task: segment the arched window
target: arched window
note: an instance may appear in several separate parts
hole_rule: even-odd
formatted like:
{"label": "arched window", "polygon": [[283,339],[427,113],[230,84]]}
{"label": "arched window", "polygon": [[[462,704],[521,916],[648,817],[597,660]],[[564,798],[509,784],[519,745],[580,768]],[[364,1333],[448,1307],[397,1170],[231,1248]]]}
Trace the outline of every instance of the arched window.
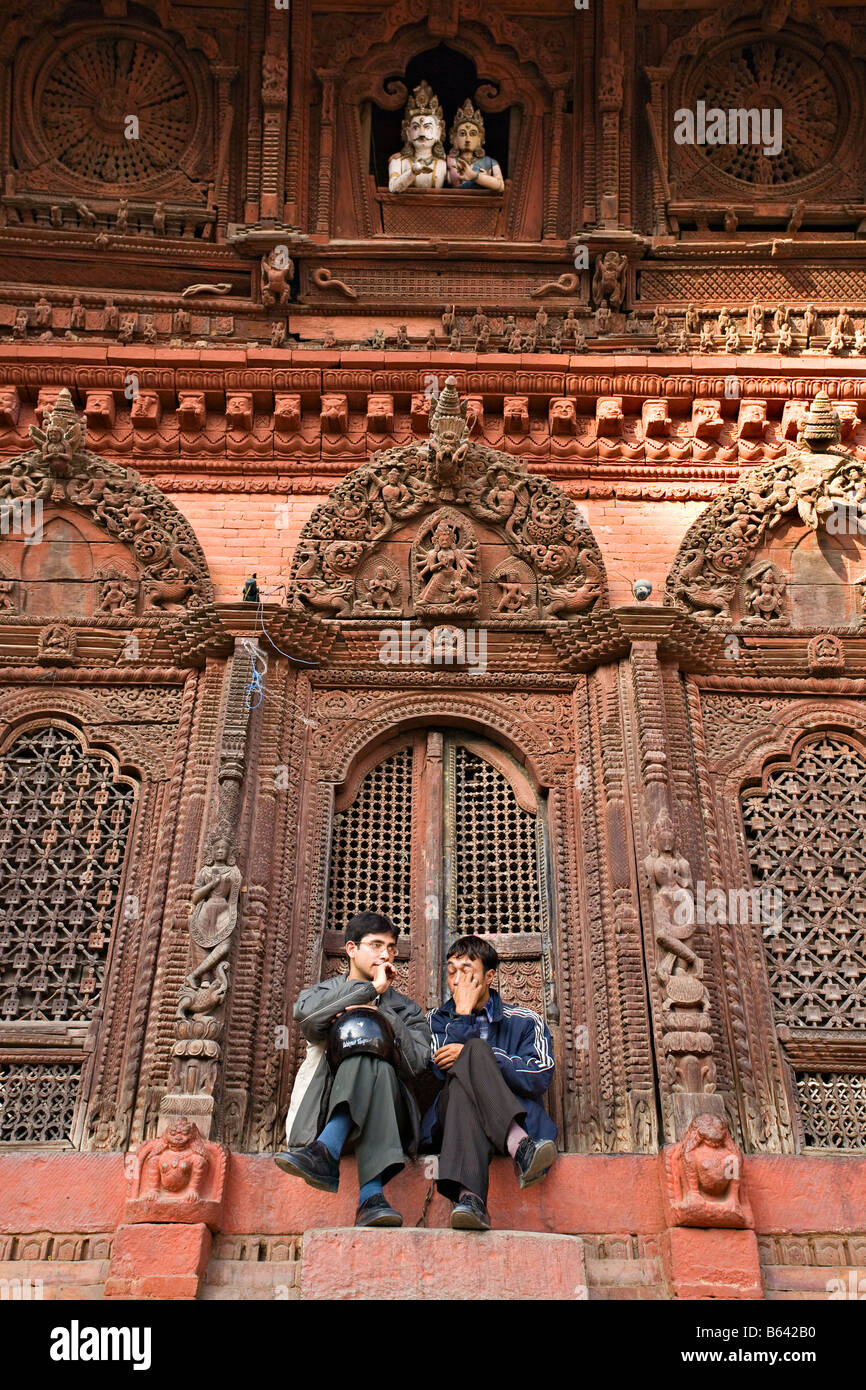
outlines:
{"label": "arched window", "polygon": [[346,967],[342,949],[346,920],[361,910],[383,911],[401,929],[397,985],[426,1006],[438,1005],[445,993],[444,964],[448,943],[460,934],[479,933],[492,940],[501,958],[498,984],[510,1000],[547,1013],[547,986],[552,979],[546,805],[522,765],[500,746],[456,728],[409,731],[362,758],[336,796],[329,876],[324,972],[330,975]]}
{"label": "arched window", "polygon": [[761,789],[745,793],[741,802],[754,884],[774,895],[775,913],[762,913],[762,934],[776,1021],[793,1075],[803,1147],[866,1150],[866,756],[844,736],[827,732],[802,744],[791,764],[769,772]]}
{"label": "arched window", "polygon": [[69,728],[47,725],[21,733],[0,758],[0,1103],[0,1142],[70,1142],[78,1099],[87,1026],[101,998],[119,893],[136,786],[130,778],[120,776],[113,759],[104,754],[86,752],[78,735]]}

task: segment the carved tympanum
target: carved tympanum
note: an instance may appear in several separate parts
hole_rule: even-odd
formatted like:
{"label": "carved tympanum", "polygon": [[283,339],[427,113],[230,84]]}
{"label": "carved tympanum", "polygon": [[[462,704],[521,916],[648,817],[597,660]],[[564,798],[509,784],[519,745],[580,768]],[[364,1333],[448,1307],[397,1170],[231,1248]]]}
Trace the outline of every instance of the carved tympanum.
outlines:
{"label": "carved tympanum", "polygon": [[[529,474],[520,460],[471,440],[466,402],[460,399],[452,376],[430,408],[430,439],[374,453],[372,462],[355,470],[336,486],[303,528],[294,557],[288,598],[296,608],[316,610],[328,617],[367,617],[404,610],[405,595],[412,594],[414,612],[482,613],[486,602],[490,618],[518,622],[530,614],[567,621],[605,601],[605,581],[600,551],[582,516],[567,495],[543,477]],[[486,569],[484,550],[498,550]],[[486,546],[471,538],[486,529]],[[432,513],[441,527],[435,538]]]}
{"label": "carved tympanum", "polygon": [[[45,515],[45,547],[17,545],[10,540],[4,553],[9,561],[17,552],[20,565],[30,564],[29,579],[49,584],[63,580],[70,592],[79,586],[71,581],[96,580],[99,589],[91,610],[96,613],[170,612],[199,607],[212,600],[213,592],[202,550],[188,521],[158,489],[143,480],[137,472],[96,456],[85,448],[85,422],[76,414],[68,389],[62,388],[41,429],[31,425],[32,451],[0,463],[0,502],[32,510],[41,502]],[[82,513],[118,544],[118,555],[128,567],[113,565],[83,578],[64,569],[55,575],[50,555],[45,555],[34,569],[35,558],[52,549],[50,510],[74,522]],[[59,552],[65,566],[67,546]],[[77,553],[88,549],[82,545],[71,548]]]}
{"label": "carved tympanum", "polygon": [[[798,437],[799,451],[763,467],[745,472],[735,485],[725,490],[688,530],[667,581],[667,598],[672,604],[700,618],[728,622],[739,578],[770,533],[795,518],[812,531],[866,528],[866,461],[847,454],[840,448],[841,420],[824,391],[818,393],[803,420]],[[774,565],[752,572],[746,583],[745,603],[751,621],[783,622],[783,577]]]}

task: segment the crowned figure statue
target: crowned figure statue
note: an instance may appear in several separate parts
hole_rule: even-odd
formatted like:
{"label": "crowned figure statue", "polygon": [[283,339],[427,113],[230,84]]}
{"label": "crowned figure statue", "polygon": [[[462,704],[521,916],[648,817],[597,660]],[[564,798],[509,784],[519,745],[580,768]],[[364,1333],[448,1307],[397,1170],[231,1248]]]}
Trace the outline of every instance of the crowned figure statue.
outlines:
{"label": "crowned figure statue", "polygon": [[472,190],[482,189],[494,192],[503,192],[504,180],[499,164],[490,156],[485,154],[483,143],[485,137],[483,119],[479,110],[473,108],[471,100],[467,98],[456,114],[450,132],[451,149],[447,157],[448,182],[453,187]]}
{"label": "crowned figure statue", "polygon": [[444,186],[447,173],[444,147],[442,143],[445,133],[445,120],[439,101],[426,81],[422,81],[414,90],[405,112],[402,125],[403,149],[389,158],[389,192],[398,193],[411,189],[438,189]]}

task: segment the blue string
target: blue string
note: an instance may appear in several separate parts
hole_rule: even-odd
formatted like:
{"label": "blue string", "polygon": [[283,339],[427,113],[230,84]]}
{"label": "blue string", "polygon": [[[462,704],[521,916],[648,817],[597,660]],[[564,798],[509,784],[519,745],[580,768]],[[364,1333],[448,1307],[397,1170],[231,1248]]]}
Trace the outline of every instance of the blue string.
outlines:
{"label": "blue string", "polygon": [[[260,595],[257,612],[258,621],[263,634],[274,650],[291,661],[307,666],[318,666],[318,662],[300,659],[286,652],[275,643],[265,628],[263,618],[263,601]],[[267,591],[268,594],[283,591],[285,586],[280,585]]]}

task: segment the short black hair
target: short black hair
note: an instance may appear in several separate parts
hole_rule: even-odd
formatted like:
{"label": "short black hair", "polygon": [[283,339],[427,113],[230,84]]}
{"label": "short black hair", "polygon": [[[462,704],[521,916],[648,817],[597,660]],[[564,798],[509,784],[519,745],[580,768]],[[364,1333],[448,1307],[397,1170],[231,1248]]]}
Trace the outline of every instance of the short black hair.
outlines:
{"label": "short black hair", "polygon": [[367,911],[356,915],[347,923],[345,940],[347,945],[350,941],[358,945],[365,936],[376,933],[391,935],[397,942],[400,932],[386,915]]}
{"label": "short black hair", "polygon": [[466,956],[473,960],[481,960],[485,973],[490,970],[497,970],[499,962],[499,957],[494,947],[487,941],[476,935],[465,935],[455,940],[448,949],[446,960],[450,960],[455,957]]}

